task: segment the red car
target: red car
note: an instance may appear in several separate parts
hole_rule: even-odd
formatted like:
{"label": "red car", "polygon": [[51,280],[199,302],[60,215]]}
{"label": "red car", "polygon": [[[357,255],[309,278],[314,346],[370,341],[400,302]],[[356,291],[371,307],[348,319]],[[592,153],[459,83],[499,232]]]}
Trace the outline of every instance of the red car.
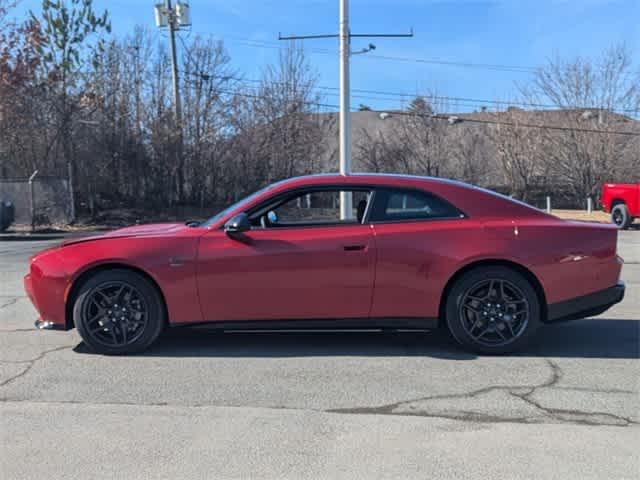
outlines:
{"label": "red car", "polygon": [[[363,174],[350,176],[320,175],[291,179],[269,186],[230,207],[201,224],[157,224],[125,228],[99,236],[72,240],[33,256],[25,280],[25,289],[40,314],[37,327],[67,330],[76,327],[90,350],[111,354],[140,351],[150,346],[166,326],[209,323],[222,329],[289,328],[362,328],[429,329],[442,326],[464,347],[480,353],[506,353],[521,347],[543,323],[601,314],[624,297],[624,285],[619,281],[623,260],[616,254],[617,230],[614,226],[563,221],[510,198],[459,182],[423,177]],[[340,213],[341,198],[353,204]]]}
{"label": "red car", "polygon": [[640,217],[640,184],[609,184],[603,184],[601,200],[605,212],[611,213],[612,221],[619,229],[627,229],[633,222],[635,217]]}

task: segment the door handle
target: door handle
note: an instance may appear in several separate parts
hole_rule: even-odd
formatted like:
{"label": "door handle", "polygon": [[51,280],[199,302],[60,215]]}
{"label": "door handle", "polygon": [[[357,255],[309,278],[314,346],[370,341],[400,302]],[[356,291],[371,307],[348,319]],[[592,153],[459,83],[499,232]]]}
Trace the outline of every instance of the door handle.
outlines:
{"label": "door handle", "polygon": [[365,245],[347,245],[343,247],[345,251],[361,251],[365,249]]}

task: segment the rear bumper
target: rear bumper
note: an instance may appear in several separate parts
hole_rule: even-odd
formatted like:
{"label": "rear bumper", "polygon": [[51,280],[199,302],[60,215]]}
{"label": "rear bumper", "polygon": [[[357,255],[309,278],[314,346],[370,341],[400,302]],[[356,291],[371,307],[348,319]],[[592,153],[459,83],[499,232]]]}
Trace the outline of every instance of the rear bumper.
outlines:
{"label": "rear bumper", "polygon": [[618,282],[615,286],[586,295],[565,301],[549,305],[547,319],[550,322],[578,319],[598,315],[604,312],[624,298],[625,286],[623,282]]}

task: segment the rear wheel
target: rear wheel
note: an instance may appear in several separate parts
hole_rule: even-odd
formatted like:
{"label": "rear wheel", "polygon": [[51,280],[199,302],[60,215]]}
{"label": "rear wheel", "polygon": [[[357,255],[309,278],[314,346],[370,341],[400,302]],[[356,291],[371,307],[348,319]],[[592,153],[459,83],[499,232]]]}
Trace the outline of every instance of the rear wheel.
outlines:
{"label": "rear wheel", "polygon": [[466,349],[483,354],[505,354],[523,347],[537,329],[540,323],[541,308],[539,299],[531,283],[520,273],[506,267],[496,266],[494,267],[482,267],[469,271],[456,281],[451,290],[446,302],[446,323],[453,338]]}
{"label": "rear wheel", "polygon": [[147,348],[157,339],[165,324],[165,311],[163,301],[157,289],[141,274],[125,269],[113,269],[99,272],[87,280],[80,288],[74,304],[73,315],[75,325],[86,345],[94,352],[105,354],[118,354],[139,352]]}
{"label": "rear wheel", "polygon": [[615,225],[620,229],[626,229],[629,227],[633,220],[628,210],[627,206],[623,203],[619,203],[612,208],[611,214],[612,220]]}

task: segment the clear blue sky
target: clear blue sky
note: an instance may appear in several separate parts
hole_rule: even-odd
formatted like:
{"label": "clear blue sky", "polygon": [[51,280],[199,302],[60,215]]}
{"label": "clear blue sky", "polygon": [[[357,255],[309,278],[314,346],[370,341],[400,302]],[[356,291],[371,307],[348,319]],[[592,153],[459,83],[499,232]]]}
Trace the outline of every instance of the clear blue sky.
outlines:
{"label": "clear blue sky", "polygon": [[[376,55],[533,67],[538,66],[555,53],[565,56],[596,56],[605,48],[617,42],[625,42],[631,49],[638,65],[640,61],[640,0],[372,0],[350,0],[351,32],[403,32],[413,27],[416,36],[411,39],[375,39]],[[214,35],[223,39],[232,58],[233,66],[248,78],[257,78],[262,67],[276,57],[277,50],[246,45],[246,39],[277,44],[277,33],[291,34],[336,33],[338,26],[338,0],[191,0],[193,26],[190,34]],[[352,88],[413,93],[430,90],[448,96],[508,100],[516,95],[515,82],[526,82],[530,75],[525,73],[385,60],[362,56],[352,57]],[[129,33],[137,23],[153,28],[153,0],[94,0],[96,10],[109,9],[115,33]],[[310,51],[310,60],[320,73],[320,85],[338,86],[338,56]],[[356,98],[352,100],[354,106],[363,103],[380,108],[399,106],[397,102]],[[315,40],[304,43],[308,49],[337,49],[337,40]],[[40,8],[40,0],[23,0],[17,12]],[[368,41],[355,39],[352,46],[354,50],[366,45]],[[337,103],[337,98],[329,96],[326,103]],[[469,109],[459,104],[458,109]]]}

